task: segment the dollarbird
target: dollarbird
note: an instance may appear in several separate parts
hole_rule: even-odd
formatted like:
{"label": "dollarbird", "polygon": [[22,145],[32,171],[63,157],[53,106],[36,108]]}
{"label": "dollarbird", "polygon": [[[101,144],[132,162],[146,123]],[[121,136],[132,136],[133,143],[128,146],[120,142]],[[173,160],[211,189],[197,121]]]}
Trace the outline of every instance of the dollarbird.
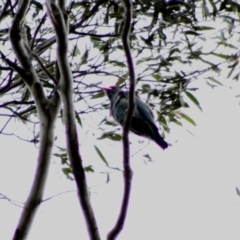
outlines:
{"label": "dollarbird", "polygon": [[[149,106],[145,103],[138,97],[136,95],[135,100],[135,107],[132,118],[130,126],[130,130],[137,135],[145,137],[152,140],[159,146],[164,150],[168,147],[168,143],[162,138],[158,131],[158,129],[154,122],[154,118],[153,113]],[[128,101],[129,91],[123,91],[121,88],[114,86],[103,88],[106,93],[110,101],[110,113],[113,118],[117,122],[122,126],[123,126],[127,112],[128,106]]]}

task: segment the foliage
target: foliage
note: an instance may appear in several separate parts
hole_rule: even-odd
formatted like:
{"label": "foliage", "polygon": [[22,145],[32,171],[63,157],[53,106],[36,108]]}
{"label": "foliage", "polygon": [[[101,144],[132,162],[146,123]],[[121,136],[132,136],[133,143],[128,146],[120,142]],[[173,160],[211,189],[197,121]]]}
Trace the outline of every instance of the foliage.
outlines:
{"label": "foliage", "polygon": [[[136,68],[137,94],[147,101],[156,113],[158,121],[165,135],[170,131],[171,124],[182,125],[182,118],[195,126],[195,121],[184,113],[184,108],[189,107],[188,100],[192,102],[201,110],[201,106],[194,94],[197,89],[190,86],[194,80],[204,79],[209,86],[214,87],[224,84],[218,77],[223,69],[228,69],[227,77],[235,80],[239,79],[239,46],[237,42],[239,38],[240,4],[233,1],[194,0],[186,2],[182,0],[158,1],[133,0],[133,24],[130,39],[131,48]],[[76,119],[79,126],[84,127],[84,114],[98,113],[110,107],[100,87],[115,84],[126,87],[129,75],[120,36],[123,25],[123,6],[121,1],[115,0],[99,0],[97,1],[73,1],[68,5],[70,47],[68,55],[74,79],[74,100],[76,104]],[[2,46],[1,50],[0,79],[0,117],[6,120],[0,128],[0,134],[7,134],[7,124],[15,118],[32,129],[32,137],[28,141],[37,144],[39,135],[38,128],[39,123],[36,117],[36,106],[32,96],[17,71],[19,66],[13,54],[8,35],[9,29],[19,1],[12,3],[7,2],[1,10],[0,18],[1,22],[0,36]],[[53,96],[55,84],[55,66],[56,58],[55,53],[56,43],[55,34],[47,16],[46,9],[41,1],[31,1],[25,25],[32,59],[34,65],[48,98]],[[116,126],[105,115],[99,125],[95,127],[100,129],[101,133],[95,138],[100,139],[108,139],[114,141],[121,141],[121,137],[116,131]],[[69,169],[64,160],[63,165],[63,172],[69,177]],[[107,161],[96,145],[95,149],[103,162]],[[64,152],[57,155],[63,161]],[[62,119],[62,110],[58,117]]]}
{"label": "foliage", "polygon": [[[31,137],[25,137],[25,133],[20,133],[20,138],[35,144],[39,147],[37,165],[32,185],[14,234],[13,239],[26,239],[38,208],[42,201],[51,157],[54,156],[61,160],[62,170],[68,179],[75,181],[79,203],[82,209],[90,239],[101,239],[97,223],[89,196],[86,173],[94,173],[94,166],[88,164],[83,167],[83,160],[79,150],[79,145],[76,122],[80,129],[87,129],[90,123],[84,119],[87,114],[101,119],[98,127],[95,121],[93,135],[100,141],[108,141],[123,142],[123,171],[124,189],[120,212],[115,225],[107,236],[108,240],[115,239],[122,229],[125,221],[130,197],[132,173],[130,161],[128,130],[134,108],[135,81],[137,85],[136,93],[146,100],[156,114],[164,136],[169,132],[172,124],[182,125],[182,119],[195,126],[195,121],[185,113],[184,108],[188,108],[191,101],[202,112],[200,104],[194,93],[198,88],[192,86],[192,82],[201,76],[211,88],[224,85],[223,76],[236,80],[239,78],[239,30],[240,4],[234,1],[192,0],[188,1],[178,0],[156,0],[152,1],[140,0],[121,0],[71,1],[66,12],[65,1],[47,0],[45,6],[41,1],[19,0],[6,0],[1,9],[0,16],[0,38],[3,47],[0,51],[0,115],[2,120],[0,134],[16,135],[9,126],[10,121],[18,120],[31,131]],[[106,110],[110,107],[100,86],[110,85],[109,81],[122,87],[130,89],[129,107],[121,136],[117,131],[118,127],[106,117]],[[61,119],[65,132],[66,148],[56,144],[57,153],[52,154],[53,146],[60,134],[55,129],[57,119]],[[111,166],[97,145],[92,145],[105,167],[115,170],[120,170]],[[152,161],[150,154],[143,154],[144,160]],[[110,178],[109,172],[105,172],[108,182]]]}

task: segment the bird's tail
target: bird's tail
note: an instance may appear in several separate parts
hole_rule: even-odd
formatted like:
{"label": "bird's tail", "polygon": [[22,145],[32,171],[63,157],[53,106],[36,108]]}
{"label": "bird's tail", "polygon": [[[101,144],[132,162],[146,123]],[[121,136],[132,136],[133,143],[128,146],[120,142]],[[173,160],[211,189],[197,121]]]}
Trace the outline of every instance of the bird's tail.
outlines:
{"label": "bird's tail", "polygon": [[156,144],[162,148],[163,150],[167,148],[168,148],[168,143],[160,136],[158,136],[155,140]]}

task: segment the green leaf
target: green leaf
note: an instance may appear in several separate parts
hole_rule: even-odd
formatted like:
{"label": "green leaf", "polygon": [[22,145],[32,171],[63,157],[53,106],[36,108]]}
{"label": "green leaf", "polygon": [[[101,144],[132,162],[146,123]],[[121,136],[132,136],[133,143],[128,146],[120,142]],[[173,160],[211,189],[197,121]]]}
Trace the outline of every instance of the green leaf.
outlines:
{"label": "green leaf", "polygon": [[149,154],[145,154],[142,156],[148,159],[148,161],[152,161],[152,159]]}
{"label": "green leaf", "polygon": [[116,167],[112,167],[108,166],[108,168],[122,172],[124,171],[122,170],[121,169]]}
{"label": "green leaf", "polygon": [[117,61],[112,61],[108,62],[111,63],[112,65],[122,68],[127,66],[123,63],[124,62]]}
{"label": "green leaf", "polygon": [[94,147],[99,156],[106,165],[109,166],[109,165],[106,159],[98,147],[94,145]]}
{"label": "green leaf", "polygon": [[89,53],[89,51],[90,50],[86,49],[82,57],[81,58],[81,63],[79,64],[86,64],[87,62],[88,57]]}
{"label": "green leaf", "polygon": [[148,84],[144,84],[140,87],[142,87],[142,91],[143,95],[144,93],[148,93],[151,89],[151,86]]}
{"label": "green leaf", "polygon": [[74,47],[72,55],[75,56],[76,56],[80,55],[80,51],[78,47],[75,45],[75,47]]}
{"label": "green leaf", "polygon": [[93,173],[94,171],[93,167],[91,166],[93,165],[88,165],[90,166],[84,167],[84,169],[86,172],[90,172]]}
{"label": "green leaf", "polygon": [[63,173],[66,175],[67,179],[74,180],[72,176],[71,177],[72,172],[71,168],[67,167],[69,168],[62,168]]}
{"label": "green leaf", "polygon": [[116,85],[119,86],[126,80],[122,78],[122,77],[118,79]]}
{"label": "green leaf", "polygon": [[176,124],[177,125],[182,126],[182,123],[177,119],[180,119],[180,117],[175,114],[173,113],[175,112],[171,113],[168,114],[169,122],[172,122]]}
{"label": "green leaf", "polygon": [[144,62],[144,60],[137,60],[136,65],[138,65]]}
{"label": "green leaf", "polygon": [[160,74],[153,74],[152,76],[155,80],[159,81],[161,78]]}
{"label": "green leaf", "polygon": [[236,49],[238,48],[232,44],[221,41],[222,42],[217,42],[218,45],[222,45],[226,47],[228,47],[235,50]]}
{"label": "green leaf", "polygon": [[106,182],[107,184],[110,180],[110,176],[108,172],[107,174],[107,178]]}
{"label": "green leaf", "polygon": [[69,168],[62,168],[63,173],[67,175],[71,173],[72,173],[71,169]]}
{"label": "green leaf", "polygon": [[240,76],[240,74],[238,72],[233,78],[233,80],[238,81]]}
{"label": "green leaf", "polygon": [[237,59],[231,66],[227,66],[230,68],[231,68],[231,69],[228,74],[227,78],[231,77],[232,74],[236,67],[237,65],[238,67],[239,62]]}
{"label": "green leaf", "polygon": [[175,110],[176,110],[182,107],[186,108],[190,108],[189,107],[188,103],[181,101],[178,99],[175,101],[174,101],[172,106],[174,111]]}
{"label": "green leaf", "polygon": [[113,132],[109,132],[107,133],[101,134],[103,135],[99,138],[97,139],[100,139],[98,140],[107,138],[114,141],[121,141],[122,140],[122,136],[119,134]]}
{"label": "green leaf", "polygon": [[188,122],[194,126],[197,126],[194,120],[184,113],[183,113],[179,111],[175,111],[175,113]]}
{"label": "green leaf", "polygon": [[190,100],[202,111],[202,109],[199,102],[198,101],[195,96],[191,93],[187,91],[185,91],[185,93]]}
{"label": "green leaf", "polygon": [[169,53],[169,57],[173,55],[175,53],[180,53],[182,52],[178,49],[180,48],[173,48],[175,49],[171,49]]}
{"label": "green leaf", "polygon": [[182,123],[176,119],[172,118],[174,119],[171,119],[171,123],[172,122],[179,126],[182,126]]}
{"label": "green leaf", "polygon": [[222,54],[213,52],[211,53],[209,53],[215,56],[220,58],[228,60],[226,59],[230,59],[234,56],[230,55]]}
{"label": "green leaf", "polygon": [[197,36],[201,35],[201,34],[194,31],[185,31],[183,32],[187,35],[192,35]]}
{"label": "green leaf", "polygon": [[212,30],[216,29],[214,27],[204,26],[197,26],[193,28],[197,31],[201,31]]}
{"label": "green leaf", "polygon": [[104,92],[102,91],[96,94],[92,95],[91,99],[95,99],[100,98],[105,96]]}
{"label": "green leaf", "polygon": [[105,124],[111,126],[118,126],[118,124],[114,121],[105,121]]}
{"label": "green leaf", "polygon": [[207,81],[206,80],[207,85],[211,87],[213,89],[218,86],[211,84]]}
{"label": "green leaf", "polygon": [[214,83],[220,86],[223,86],[223,84],[217,80],[212,77],[207,78]]}
{"label": "green leaf", "polygon": [[69,165],[68,160],[68,156],[66,152],[62,153],[54,153],[53,155],[61,159],[61,164],[63,165],[67,164],[65,165]]}
{"label": "green leaf", "polygon": [[82,122],[79,114],[75,111],[75,116],[79,125],[82,127]]}

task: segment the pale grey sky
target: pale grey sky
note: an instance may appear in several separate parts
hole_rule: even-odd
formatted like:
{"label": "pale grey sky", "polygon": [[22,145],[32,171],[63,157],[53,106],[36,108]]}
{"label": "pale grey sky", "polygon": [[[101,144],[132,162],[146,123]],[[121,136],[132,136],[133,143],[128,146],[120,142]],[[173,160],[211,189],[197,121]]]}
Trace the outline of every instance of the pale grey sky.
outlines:
{"label": "pale grey sky", "polygon": [[[197,123],[198,127],[193,127],[186,123],[183,128],[173,127],[167,138],[174,145],[164,152],[153,143],[148,144],[141,152],[134,155],[131,161],[134,173],[131,199],[125,227],[118,239],[122,240],[131,239],[158,239],[173,240],[177,239],[194,240],[201,239],[238,240],[240,236],[239,230],[240,216],[240,199],[235,192],[235,188],[240,186],[240,150],[239,146],[240,138],[240,112],[239,99],[233,97],[238,94],[239,84],[230,82],[234,89],[227,87],[220,87],[213,90],[200,81],[201,88],[197,95],[203,109],[203,114],[194,106],[187,112]],[[29,240],[52,239],[88,239],[86,229],[81,210],[75,193],[66,193],[42,204],[37,214],[28,238]],[[109,183],[105,184],[106,176],[97,172],[106,170],[105,166],[96,154],[92,145],[92,138],[89,134],[82,143],[81,150],[86,165],[93,163],[96,168],[96,173],[87,175],[91,194],[91,198],[103,240],[117,219],[122,196],[122,178],[119,172],[113,172]],[[0,172],[0,192],[13,199],[23,202],[28,194],[35,169],[37,151],[29,144],[10,137],[0,136],[1,145]],[[0,225],[4,226],[0,232],[0,239],[11,239],[22,209],[17,207],[6,201],[0,200]],[[61,166],[53,159],[46,191],[45,198],[60,192],[74,189],[75,185],[64,177],[61,172]],[[93,142],[100,148],[112,166],[121,167],[122,145],[101,141]],[[147,140],[142,144],[138,144],[139,137],[131,134],[131,152],[134,153],[147,144]],[[142,159],[142,153],[151,152],[154,161],[146,165]],[[190,135],[184,128],[190,130],[195,136]],[[80,139],[84,138],[80,134]]]}
{"label": "pale grey sky", "polygon": [[[240,123],[240,98],[236,100],[235,95],[240,94],[240,84],[227,80],[222,80],[226,86],[217,88],[213,90],[208,87],[201,76],[191,84],[201,88],[195,93],[202,107],[203,113],[198,110],[196,106],[191,105],[191,109],[181,109],[196,121],[198,127],[194,127],[186,123],[183,127],[171,126],[171,131],[166,140],[174,145],[164,152],[152,142],[147,145],[148,140],[144,140],[143,145],[138,143],[139,137],[131,134],[132,167],[134,172],[133,185],[128,214],[124,229],[119,236],[119,240],[135,239],[142,240],[174,240],[178,239],[191,240],[216,240],[240,240],[239,228],[240,220],[240,197],[235,193],[235,188],[240,186]],[[105,141],[98,141],[92,137],[92,133],[97,132],[96,127],[100,120],[99,116],[109,116],[108,110],[91,116],[82,116],[84,129],[79,128],[79,134],[81,145],[81,152],[86,166],[92,164],[96,172],[92,174],[87,174],[91,194],[91,198],[99,226],[101,235],[103,240],[115,223],[118,215],[122,197],[122,177],[120,172],[112,171],[110,183],[106,184],[106,175],[99,173],[108,170],[95,152],[93,144],[97,145],[103,153],[111,166],[122,168],[122,144]],[[63,240],[88,239],[86,228],[76,195],[73,191],[54,198],[42,204],[37,214],[28,238],[30,240],[54,239]],[[33,146],[16,138],[0,135],[0,193],[20,202],[25,201],[30,189],[35,170],[37,154],[37,149]],[[0,200],[0,239],[11,239],[22,210],[5,200]],[[63,176],[59,160],[53,158],[44,198],[49,197],[58,193],[75,189],[75,184]],[[31,138],[30,132],[17,121],[11,124],[11,128],[19,132],[24,132],[25,136]],[[58,144],[65,145],[63,124],[59,122],[57,127],[58,137]],[[145,164],[141,156],[145,153],[151,153],[154,162]],[[103,82],[104,86],[115,84],[116,79],[104,77]],[[203,47],[202,52],[212,51],[213,46],[209,40]],[[189,71],[189,65],[175,65],[175,69]],[[89,39],[81,40],[81,46],[85,47]],[[137,65],[136,72],[141,71],[142,65]],[[216,32],[209,32],[209,36],[214,37]],[[233,44],[237,44],[238,39],[232,39]],[[202,69],[195,64],[192,69]],[[192,131],[194,137],[190,134],[186,130]],[[231,90],[227,85],[233,86]],[[149,24],[143,19],[144,24]],[[91,131],[86,135],[87,130]]]}

